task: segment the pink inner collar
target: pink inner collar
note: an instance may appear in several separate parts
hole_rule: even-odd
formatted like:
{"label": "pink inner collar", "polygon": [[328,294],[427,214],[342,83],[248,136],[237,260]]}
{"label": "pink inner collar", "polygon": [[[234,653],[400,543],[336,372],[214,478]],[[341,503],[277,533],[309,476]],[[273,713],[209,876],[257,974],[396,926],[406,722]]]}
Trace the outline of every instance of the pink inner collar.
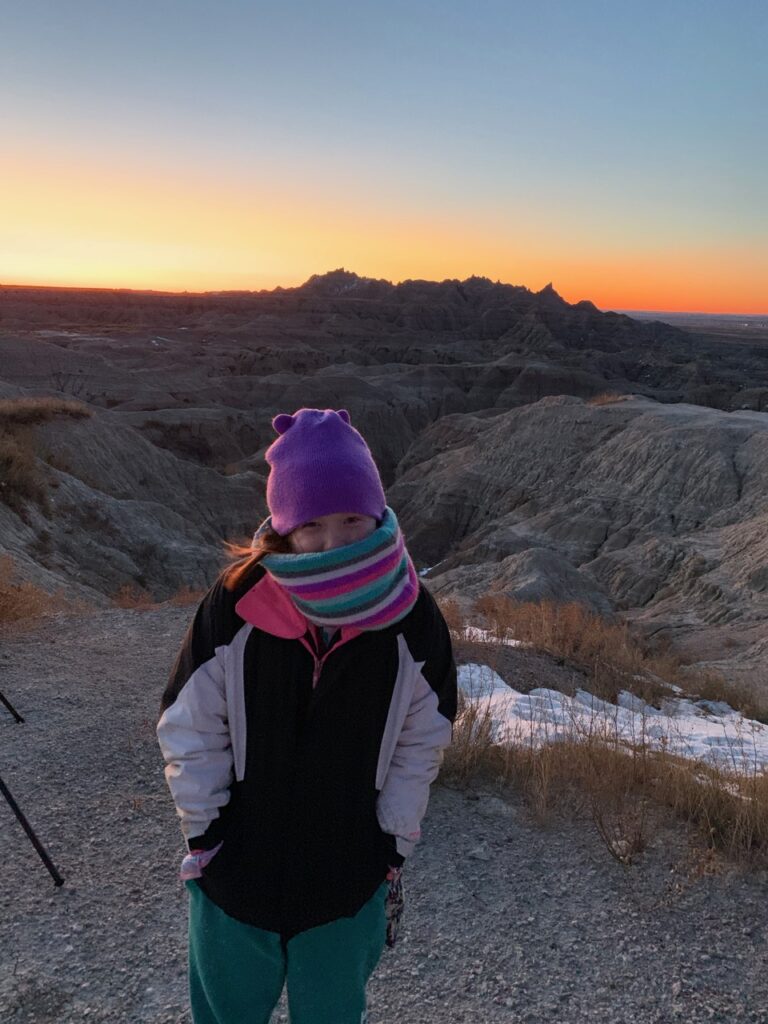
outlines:
{"label": "pink inner collar", "polygon": [[[296,608],[287,591],[272,578],[269,573],[265,574],[236,604],[235,611],[243,620],[267,633],[286,639],[300,639],[309,630],[317,636],[320,629],[312,623]],[[359,628],[351,626],[342,626],[340,643],[350,640],[362,632]]]}

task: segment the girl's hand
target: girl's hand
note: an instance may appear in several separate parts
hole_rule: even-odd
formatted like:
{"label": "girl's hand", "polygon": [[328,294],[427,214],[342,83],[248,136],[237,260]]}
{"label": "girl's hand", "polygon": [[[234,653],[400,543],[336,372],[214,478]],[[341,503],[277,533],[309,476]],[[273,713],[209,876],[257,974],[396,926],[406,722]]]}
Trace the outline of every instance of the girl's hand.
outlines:
{"label": "girl's hand", "polygon": [[179,876],[182,881],[185,881],[202,877],[203,870],[213,858],[220,849],[224,842],[220,842],[216,846],[209,850],[191,850],[183,859],[180,869]]}

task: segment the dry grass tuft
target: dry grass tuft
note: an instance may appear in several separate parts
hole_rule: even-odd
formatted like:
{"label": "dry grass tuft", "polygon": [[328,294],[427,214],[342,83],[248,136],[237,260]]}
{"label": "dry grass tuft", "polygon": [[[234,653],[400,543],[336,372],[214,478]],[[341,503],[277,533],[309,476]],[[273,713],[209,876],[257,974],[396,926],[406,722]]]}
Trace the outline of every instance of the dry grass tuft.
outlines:
{"label": "dry grass tuft", "polygon": [[653,749],[642,734],[634,745],[622,744],[603,722],[573,731],[569,738],[543,743],[522,732],[503,746],[494,742],[495,725],[487,703],[461,696],[453,743],[447,751],[441,775],[450,783],[488,782],[521,793],[533,817],[544,824],[555,814],[589,818],[610,855],[624,865],[630,865],[653,840],[659,822],[671,815],[695,827],[705,847],[760,868],[768,865],[768,775],[756,768],[746,775]]}
{"label": "dry grass tuft", "polygon": [[140,610],[147,610],[156,606],[157,603],[150,592],[143,588],[135,584],[123,584],[112,597],[112,602],[114,606],[121,608]]}
{"label": "dry grass tuft", "polygon": [[527,732],[521,723],[516,734],[506,737],[503,744],[496,743],[493,716],[486,700],[471,700],[461,694],[453,742],[446,755],[443,771],[448,780],[463,785],[478,780],[513,789],[522,795],[533,817],[544,825],[556,814],[586,816],[591,820],[606,848],[616,860],[628,866],[648,845],[653,818],[649,811],[650,800],[646,790],[649,750],[641,743],[636,750],[620,744],[603,721],[597,718],[588,728],[574,726],[570,735],[546,741],[546,722],[541,722],[545,739],[541,741],[533,728]]}
{"label": "dry grass tuft", "polygon": [[763,865],[768,865],[768,775],[756,768],[749,775],[741,775],[700,762],[694,763],[670,760],[658,786],[662,798],[679,816],[698,825],[712,847],[721,850],[735,859],[748,859]]}
{"label": "dry grass tuft", "polygon": [[47,506],[47,486],[38,461],[39,454],[33,430],[35,426],[61,416],[80,418],[91,416],[91,409],[79,402],[49,397],[0,400],[0,500],[17,513],[22,513],[26,502],[35,502],[46,512]]}
{"label": "dry grass tuft", "polygon": [[11,624],[17,625],[22,623],[33,624],[42,617],[66,610],[80,610],[85,607],[81,602],[77,603],[68,600],[60,590],[52,594],[26,581],[17,580],[17,572],[13,559],[10,555],[1,555],[0,560],[0,625]]}
{"label": "dry grass tuft", "polygon": [[708,669],[695,672],[687,671],[680,677],[682,686],[695,700],[722,701],[741,712],[747,717],[768,724],[768,679],[755,680],[753,684],[728,680],[719,672]]}
{"label": "dry grass tuft", "polygon": [[463,784],[481,778],[496,779],[499,775],[504,754],[502,748],[495,743],[492,717],[488,708],[482,701],[469,700],[460,690],[458,694],[458,705],[451,743],[445,754],[441,770],[441,780]]}
{"label": "dry grass tuft", "polygon": [[441,612],[453,637],[461,637],[466,629],[466,623],[458,602],[453,598],[441,598],[438,602]]}
{"label": "dry grass tuft", "polygon": [[175,606],[185,606],[198,604],[204,595],[205,591],[201,588],[195,588],[185,585],[180,588],[177,592],[168,599],[168,603]]}
{"label": "dry grass tuft", "polygon": [[616,392],[605,392],[597,395],[593,396],[586,401],[586,404],[592,406],[599,406],[617,403],[626,400],[629,396],[625,394]]}
{"label": "dry grass tuft", "polygon": [[14,582],[17,573],[11,556],[3,555],[0,559],[0,623],[11,623],[26,619],[38,619],[47,613],[51,599],[49,594],[30,583],[24,581]]}
{"label": "dry grass tuft", "polygon": [[[484,698],[471,699],[461,693],[453,744],[446,754],[442,773],[461,786],[471,781],[491,782],[521,792],[534,818],[545,822],[554,812],[588,816],[609,853],[622,864],[629,865],[651,841],[657,823],[671,814],[697,828],[706,848],[736,859],[768,866],[768,776],[750,755],[718,766],[672,754],[674,736],[660,745],[647,734],[648,723],[643,720],[631,742],[618,738],[616,724],[595,712],[587,722],[574,720],[564,731],[548,724],[544,709],[539,722],[518,722],[512,733],[501,734],[499,709]],[[668,653],[648,651],[623,622],[608,622],[578,604],[519,603],[494,595],[477,602],[475,610],[483,614],[497,643],[514,638],[578,667],[590,681],[589,690],[604,700],[614,700],[623,688],[652,703],[670,695],[669,682],[679,685],[695,699],[723,700],[755,719],[767,710],[749,687],[730,686],[716,673],[694,672]],[[460,652],[467,629],[457,603],[448,601],[441,605]],[[750,754],[750,727],[746,722],[741,753]],[[737,770],[738,764],[751,763],[750,771]]]}
{"label": "dry grass tuft", "polygon": [[0,400],[0,427],[10,429],[20,426],[31,426],[46,422],[63,415],[75,418],[84,418],[92,416],[92,412],[87,406],[80,402],[52,397],[32,397]]}
{"label": "dry grass tuft", "polygon": [[17,512],[21,511],[25,502],[30,501],[43,505],[46,498],[46,485],[38,466],[34,440],[29,430],[20,430],[14,433],[7,433],[0,435],[0,499],[10,508]]}
{"label": "dry grass tuft", "polygon": [[651,655],[634,635],[626,622],[607,620],[576,602],[561,604],[545,601],[535,603],[514,601],[502,595],[491,595],[476,601],[476,610],[484,616],[497,640],[517,639],[562,661],[566,661],[586,674],[591,680],[591,691],[602,699],[615,701],[620,691],[627,689],[653,704],[671,693],[667,684],[675,681],[680,671],[680,661],[664,653]]}

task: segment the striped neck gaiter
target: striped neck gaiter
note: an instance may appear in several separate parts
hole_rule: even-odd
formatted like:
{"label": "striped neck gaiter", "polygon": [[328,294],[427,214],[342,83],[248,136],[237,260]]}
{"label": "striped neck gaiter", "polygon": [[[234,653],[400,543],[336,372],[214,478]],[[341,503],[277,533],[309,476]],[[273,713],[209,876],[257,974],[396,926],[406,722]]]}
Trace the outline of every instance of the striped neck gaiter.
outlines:
{"label": "striped neck gaiter", "polygon": [[393,510],[387,506],[381,525],[369,536],[353,544],[323,552],[295,554],[270,554],[263,557],[262,564],[274,579],[288,592],[296,607],[312,622],[323,627],[353,626],[365,630],[382,630],[406,616],[417,600],[419,589],[418,579]]}

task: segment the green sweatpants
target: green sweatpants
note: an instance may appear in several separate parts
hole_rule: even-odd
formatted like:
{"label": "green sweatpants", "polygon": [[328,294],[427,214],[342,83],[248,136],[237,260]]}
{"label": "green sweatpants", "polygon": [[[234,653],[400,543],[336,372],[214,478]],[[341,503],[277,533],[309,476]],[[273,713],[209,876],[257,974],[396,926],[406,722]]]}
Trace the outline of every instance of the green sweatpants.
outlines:
{"label": "green sweatpants", "polygon": [[389,884],[385,882],[353,918],[342,918],[295,935],[283,948],[278,934],[237,921],[211,902],[194,882],[186,882],[189,895],[189,989],[194,1024],[267,1024],[286,983],[291,1024],[364,1024],[366,1017],[365,986],[382,953],[386,933],[385,902]]}

